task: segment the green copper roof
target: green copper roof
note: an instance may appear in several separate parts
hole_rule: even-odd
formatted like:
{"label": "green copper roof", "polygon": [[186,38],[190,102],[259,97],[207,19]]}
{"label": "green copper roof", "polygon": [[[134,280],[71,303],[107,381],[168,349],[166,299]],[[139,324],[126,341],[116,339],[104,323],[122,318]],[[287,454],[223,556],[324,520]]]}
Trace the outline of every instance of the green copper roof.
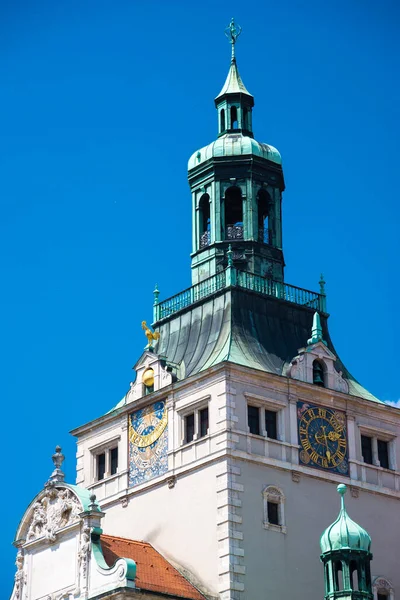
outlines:
{"label": "green copper roof", "polygon": [[248,155],[258,156],[280,165],[282,164],[281,156],[278,150],[272,146],[258,142],[252,138],[241,134],[225,134],[213,142],[192,154],[188,163],[188,171],[202,163],[214,157],[224,157]]}
{"label": "green copper roof", "polygon": [[235,94],[242,93],[247,95],[252,96],[248,91],[245,86],[240,76],[235,57],[231,63],[230,67],[225,83],[220,92],[216,98],[217,100],[226,94]]}
{"label": "green copper roof", "polygon": [[328,527],[321,537],[320,544],[322,554],[337,550],[348,549],[369,552],[371,544],[371,539],[368,533],[360,526],[351,519],[348,515],[345,507],[344,498],[347,488],[344,484],[340,484],[337,489],[338,492],[341,496],[341,509],[337,518],[333,524]]}

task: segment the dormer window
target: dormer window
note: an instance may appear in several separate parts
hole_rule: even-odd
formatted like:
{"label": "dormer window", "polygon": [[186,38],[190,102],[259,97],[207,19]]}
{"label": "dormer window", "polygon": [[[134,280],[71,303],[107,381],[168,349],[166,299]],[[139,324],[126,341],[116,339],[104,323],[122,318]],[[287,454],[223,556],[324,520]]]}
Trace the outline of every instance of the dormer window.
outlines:
{"label": "dormer window", "polygon": [[321,387],[325,387],[324,372],[324,368],[322,364],[319,360],[314,360],[313,365],[313,384]]}

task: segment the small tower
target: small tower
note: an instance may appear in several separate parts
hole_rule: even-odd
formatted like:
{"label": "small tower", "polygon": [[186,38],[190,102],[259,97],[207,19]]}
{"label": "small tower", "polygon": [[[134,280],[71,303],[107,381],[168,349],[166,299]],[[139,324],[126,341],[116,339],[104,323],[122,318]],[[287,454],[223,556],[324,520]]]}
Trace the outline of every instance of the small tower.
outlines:
{"label": "small tower", "polygon": [[341,497],[341,509],[337,518],[333,524],[328,527],[322,535],[320,540],[321,554],[321,560],[324,565],[325,587],[325,600],[334,600],[338,599],[351,600],[373,600],[373,594],[371,584],[370,562],[373,558],[370,551],[371,539],[368,533],[348,516],[343,498],[348,488],[343,484],[339,484],[337,490]]}
{"label": "small tower", "polygon": [[215,101],[218,117],[218,136],[217,140],[193,153],[188,163],[188,178],[192,193],[193,217],[192,283],[196,284],[222,271],[227,265],[227,250],[231,244],[235,266],[242,271],[283,282],[284,265],[282,246],[282,230],[281,205],[284,182],[280,154],[274,147],[254,140],[252,114],[254,99],[245,86],[240,76],[235,55],[235,44],[242,29],[232,20],[225,32],[232,46],[231,62],[227,78]]}

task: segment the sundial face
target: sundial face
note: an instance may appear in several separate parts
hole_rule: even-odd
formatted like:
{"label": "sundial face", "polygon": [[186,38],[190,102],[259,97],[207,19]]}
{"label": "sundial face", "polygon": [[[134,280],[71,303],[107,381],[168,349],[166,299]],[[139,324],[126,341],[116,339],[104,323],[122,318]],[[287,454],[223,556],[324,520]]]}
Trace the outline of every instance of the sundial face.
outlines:
{"label": "sundial face", "polygon": [[167,413],[165,405],[165,401],[160,401],[129,414],[129,485],[134,486],[154,478],[165,473],[168,469],[167,452],[168,445],[167,430]]}
{"label": "sundial face", "polygon": [[298,437],[300,446],[299,455],[299,462],[304,465],[346,475],[348,474],[346,416],[344,412],[299,401],[297,405],[298,421]]}

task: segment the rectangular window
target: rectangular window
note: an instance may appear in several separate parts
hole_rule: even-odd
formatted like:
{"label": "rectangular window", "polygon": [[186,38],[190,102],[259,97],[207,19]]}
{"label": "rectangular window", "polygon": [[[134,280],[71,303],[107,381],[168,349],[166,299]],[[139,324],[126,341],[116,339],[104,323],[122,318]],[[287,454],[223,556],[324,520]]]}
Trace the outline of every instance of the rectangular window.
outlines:
{"label": "rectangular window", "polygon": [[185,442],[188,443],[194,440],[194,436],[195,429],[194,424],[195,424],[194,417],[194,413],[191,414],[186,416],[185,419]]}
{"label": "rectangular window", "polygon": [[378,449],[378,456],[379,462],[381,467],[388,469],[389,469],[389,459],[388,446],[388,442],[377,439]]}
{"label": "rectangular window", "polygon": [[200,426],[200,430],[199,437],[203,437],[207,435],[208,431],[209,422],[208,411],[208,407],[199,411]]}
{"label": "rectangular window", "polygon": [[110,454],[110,473],[111,475],[115,475],[117,473],[118,469],[118,447],[116,447],[111,449]]}
{"label": "rectangular window", "polygon": [[268,521],[270,524],[279,525],[279,506],[277,503],[268,501],[267,504]]}
{"label": "rectangular window", "polygon": [[97,458],[97,480],[101,480],[104,479],[105,473],[105,452],[101,454],[97,455],[96,460]]}
{"label": "rectangular window", "polygon": [[273,439],[277,439],[277,414],[275,411],[265,410],[265,428],[267,433],[267,437]]}
{"label": "rectangular window", "polygon": [[259,412],[259,408],[254,406],[248,405],[248,425],[250,433],[257,435],[260,435]]}
{"label": "rectangular window", "polygon": [[373,464],[372,453],[372,438],[369,437],[364,435],[361,435],[361,439],[362,453],[363,461],[368,464]]}

